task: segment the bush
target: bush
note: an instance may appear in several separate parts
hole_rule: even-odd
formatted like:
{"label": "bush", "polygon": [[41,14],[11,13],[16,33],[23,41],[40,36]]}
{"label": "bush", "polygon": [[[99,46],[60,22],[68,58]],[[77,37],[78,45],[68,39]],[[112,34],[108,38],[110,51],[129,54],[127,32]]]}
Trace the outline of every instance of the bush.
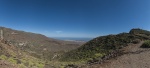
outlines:
{"label": "bush", "polygon": [[12,63],[17,64],[17,62],[14,58],[10,57],[9,59],[8,57],[8,61]]}
{"label": "bush", "polygon": [[144,48],[150,48],[150,40],[146,40],[146,42],[145,40],[141,47]]}
{"label": "bush", "polygon": [[5,60],[8,58],[4,55],[2,55],[1,54],[0,59]]}

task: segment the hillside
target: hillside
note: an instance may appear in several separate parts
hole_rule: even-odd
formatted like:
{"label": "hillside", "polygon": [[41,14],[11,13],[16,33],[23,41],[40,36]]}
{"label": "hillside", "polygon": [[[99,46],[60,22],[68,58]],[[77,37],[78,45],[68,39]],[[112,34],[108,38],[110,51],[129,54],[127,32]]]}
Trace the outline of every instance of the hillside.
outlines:
{"label": "hillside", "polygon": [[141,46],[143,43],[143,41],[139,42],[141,43],[135,44],[128,44],[128,46],[124,48],[123,49],[125,53],[125,54],[115,58],[108,60],[104,61],[106,62],[102,64],[98,64],[88,65],[82,68],[150,68],[150,56],[149,58],[150,54],[150,49],[148,48],[141,48]]}
{"label": "hillside", "polygon": [[[125,65],[130,66],[127,68],[132,68],[132,66],[131,62],[133,62],[141,58],[145,58],[143,57],[147,58],[139,61],[142,62],[146,61],[143,66],[147,66],[149,63],[146,59],[148,59],[148,57],[149,49],[143,49],[149,47],[150,42],[145,41],[146,40],[150,40],[150,32],[146,30],[140,29],[132,29],[127,33],[121,33],[116,35],[112,35],[102,36],[95,38],[85,43],[81,42],[67,41],[58,40],[46,37],[46,36],[39,34],[9,29],[9,28],[0,27],[1,34],[0,49],[0,67],[7,68],[101,68],[99,67],[106,68],[114,68],[118,67],[117,63],[121,66]],[[147,46],[141,46],[143,43],[144,40],[146,45]],[[133,65],[137,64],[141,65],[138,62]],[[142,47],[144,48],[139,48]],[[127,57],[126,59],[124,58]]]}
{"label": "hillside", "polygon": [[87,64],[99,63],[103,63],[104,61],[104,60],[119,56],[124,54],[123,50],[121,50],[129,45],[127,44],[133,43],[131,44],[136,44],[140,42],[141,41],[145,40],[149,40],[150,38],[150,32],[146,30],[138,29],[133,29],[128,33],[122,33],[115,35],[101,36],[94,39],[86,43],[77,49],[71,51],[66,53],[67,54],[64,54],[60,60],[61,61],[66,61],[70,62],[69,61],[75,62],[84,61],[89,63]]}
{"label": "hillside", "polygon": [[20,49],[13,45],[10,45],[2,41],[1,43],[0,41],[0,68],[36,68],[34,67],[39,68],[43,68],[45,65],[45,61],[42,60],[29,55],[29,54],[20,50]]}
{"label": "hillside", "polygon": [[[26,47],[30,46],[32,49],[32,45],[34,47],[38,46],[39,47],[40,45],[40,48],[45,48],[43,47],[48,48],[50,48],[47,50],[54,51],[69,50],[73,49],[80,45],[80,43],[70,42],[58,40],[51,38],[49,38],[41,34],[39,34],[27,32],[15,30],[8,28],[0,27],[0,29],[4,30],[3,31],[4,39],[9,41],[13,44],[17,46],[26,46]],[[74,46],[75,44],[76,46]],[[67,48],[68,47],[70,48]]]}
{"label": "hillside", "polygon": [[59,40],[47,37],[43,35],[34,33],[26,32],[17,30],[9,29],[11,28],[0,27],[0,68],[2,67],[3,68],[50,68],[54,66],[52,65],[56,65],[51,63],[56,62],[59,57],[59,56],[66,52],[71,51],[69,50],[75,49],[82,45],[85,42],[68,41]]}
{"label": "hillside", "polygon": [[21,31],[17,30],[9,29],[11,28],[0,27],[0,29],[2,33],[3,39],[5,42],[6,43],[11,44],[9,45],[13,45],[15,46],[21,50],[26,52],[35,57],[42,59],[46,59],[51,60],[54,55],[56,54],[60,55],[58,54],[62,54],[73,49],[75,49],[83,44],[85,42],[81,42],[67,41],[58,40],[51,38],[47,37],[43,35],[34,33]]}

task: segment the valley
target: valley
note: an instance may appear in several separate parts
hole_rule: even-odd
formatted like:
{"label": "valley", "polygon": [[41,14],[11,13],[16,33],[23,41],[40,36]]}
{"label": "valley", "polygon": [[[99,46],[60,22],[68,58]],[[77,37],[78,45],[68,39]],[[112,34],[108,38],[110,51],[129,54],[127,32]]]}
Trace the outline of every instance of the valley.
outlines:
{"label": "valley", "polygon": [[132,29],[127,33],[122,33],[115,35],[100,36],[93,39],[87,42],[66,41],[49,38],[43,35],[27,32],[10,29],[11,28],[0,27],[1,32],[0,53],[0,66],[4,68],[138,68],[136,67],[142,68],[140,67],[145,68],[149,67],[149,60],[148,62],[149,56],[149,48],[143,48],[141,47],[145,41],[150,40],[150,32],[146,30],[140,29]]}

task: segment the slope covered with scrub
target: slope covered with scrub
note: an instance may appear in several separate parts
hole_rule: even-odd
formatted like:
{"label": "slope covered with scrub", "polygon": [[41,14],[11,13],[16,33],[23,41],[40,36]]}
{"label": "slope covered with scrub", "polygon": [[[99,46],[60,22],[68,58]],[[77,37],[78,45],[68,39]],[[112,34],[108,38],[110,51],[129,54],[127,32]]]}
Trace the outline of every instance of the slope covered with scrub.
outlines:
{"label": "slope covered with scrub", "polygon": [[124,52],[124,54],[120,56],[104,61],[106,62],[102,64],[97,64],[87,65],[81,68],[150,68],[150,56],[149,58],[150,54],[150,48],[141,48],[142,44],[143,45],[145,41],[142,41],[136,44],[134,44],[132,43],[128,44],[128,46],[123,48]]}
{"label": "slope covered with scrub", "polygon": [[35,57],[42,59],[44,59],[51,60],[54,55],[57,54],[61,54],[76,48],[80,46],[82,43],[83,45],[83,42],[79,42],[67,41],[58,40],[51,38],[45,36],[41,34],[39,34],[28,32],[16,30],[10,29],[11,28],[0,27],[0,29],[3,33],[1,34],[3,34],[3,38],[5,41],[5,43],[11,44],[15,46],[23,51],[24,51]]}
{"label": "slope covered with scrub", "polygon": [[[150,40],[150,32],[146,30],[138,29],[132,29],[128,32],[130,33],[121,33],[116,35],[112,35],[102,36],[95,38],[84,44],[83,43],[72,42],[68,42],[59,40],[52,39],[42,35],[38,34],[20,31],[13,30],[8,28],[1,27],[0,29],[3,30],[4,34],[4,39],[0,41],[0,67],[7,68],[51,68],[55,67],[58,68],[71,67],[75,68],[79,66],[73,65],[76,64],[82,67],[82,62],[85,63],[92,64],[90,63],[96,62],[101,63],[102,60],[112,58],[123,54],[122,48],[123,49],[129,46],[127,45],[131,43],[134,44],[140,43],[141,41]],[[82,46],[79,45],[83,44]],[[146,44],[148,43],[146,42],[145,42]]]}
{"label": "slope covered with scrub", "polygon": [[18,48],[15,47],[17,46],[11,45],[10,45],[2,41],[0,43],[0,67],[7,68],[34,68],[32,67],[43,68],[45,65],[45,61],[42,60],[29,55],[28,53],[22,51]]}
{"label": "slope covered with scrub", "polygon": [[33,33],[27,32],[17,30],[9,29],[11,28],[0,27],[0,67],[5,68],[48,68],[54,65],[52,60],[56,61],[58,57],[59,59],[59,55],[63,55],[62,54],[73,49],[75,49],[84,43],[85,42],[83,42],[65,41],[53,39],[40,34]]}
{"label": "slope covered with scrub", "polygon": [[150,32],[146,30],[138,29],[133,29],[128,33],[122,33],[115,35],[101,36],[94,39],[86,43],[82,46],[77,49],[71,51],[63,55],[61,59],[59,60],[62,61],[83,61],[98,60],[102,59],[106,56],[112,53],[116,52],[118,52],[114,54],[117,54],[123,52],[119,50],[122,49],[122,48],[127,46],[128,43],[137,43],[142,40],[146,40],[150,39]]}

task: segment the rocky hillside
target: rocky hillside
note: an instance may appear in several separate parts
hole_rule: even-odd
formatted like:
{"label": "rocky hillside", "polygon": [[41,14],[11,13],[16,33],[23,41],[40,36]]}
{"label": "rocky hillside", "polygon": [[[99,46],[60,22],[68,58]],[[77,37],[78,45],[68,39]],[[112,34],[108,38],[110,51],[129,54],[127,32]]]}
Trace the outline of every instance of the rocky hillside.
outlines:
{"label": "rocky hillside", "polygon": [[[149,56],[149,52],[150,42],[150,31],[145,30],[141,29],[132,29],[127,33],[121,33],[116,35],[112,35],[102,36],[95,38],[84,44],[81,42],[63,41],[50,38],[40,34],[38,34],[27,32],[9,29],[9,28],[0,27],[0,33],[1,37],[0,46],[0,67],[5,68],[116,68],[120,66],[119,68],[136,68],[137,66],[146,67],[144,68],[149,67],[149,61],[147,60]],[[135,63],[136,60],[140,60],[140,61]],[[139,62],[142,62],[144,66],[140,66],[143,65]],[[143,58],[144,60],[140,59]]]}
{"label": "rocky hillside", "polygon": [[2,41],[0,43],[0,68],[43,68],[45,65],[45,61],[42,60],[34,57],[27,53],[21,50],[15,46],[13,45],[11,45]]}
{"label": "rocky hillside", "polygon": [[128,46],[124,48],[123,49],[125,54],[122,55],[118,57],[107,60],[102,64],[99,64],[87,65],[81,68],[150,68],[150,56],[149,58],[150,54],[150,49],[148,48],[141,48],[142,44],[143,46],[143,41],[140,42],[136,44],[131,44],[133,43],[128,44]]}
{"label": "rocky hillside", "polygon": [[83,44],[85,42],[80,42],[66,41],[58,40],[44,36],[44,35],[34,33],[26,32],[17,30],[9,29],[11,28],[0,27],[1,35],[1,36],[5,42],[6,43],[10,45],[14,45],[15,46],[21,50],[31,54],[33,56],[38,58],[51,60],[52,58],[55,54],[59,55],[64,53],[73,49],[75,49]]}
{"label": "rocky hillside", "polygon": [[[3,30],[3,33],[4,39],[10,42],[11,42],[11,44],[21,47],[25,48],[26,47],[31,47],[29,48],[35,47],[39,47],[40,49],[43,48],[49,48],[46,50],[54,51],[58,51],[67,50],[65,51],[73,49],[79,46],[81,46],[79,45],[83,43],[81,43],[71,42],[58,40],[51,38],[49,38],[41,34],[39,34],[27,32],[15,30],[8,28],[0,27],[1,30]],[[37,49],[39,48],[34,48]]]}
{"label": "rocky hillside", "polygon": [[137,44],[138,43],[141,41],[145,40],[149,40],[150,38],[150,32],[146,30],[138,29],[133,29],[128,33],[122,33],[115,35],[101,36],[94,39],[88,42],[82,46],[77,49],[71,51],[63,55],[61,59],[59,60],[62,61],[71,61],[75,62],[82,61],[88,62],[88,64],[99,63],[103,63],[104,61],[104,60],[119,56],[125,53],[121,50],[126,47],[127,47],[129,43]]}
{"label": "rocky hillside", "polygon": [[85,42],[83,42],[65,41],[53,39],[40,34],[33,33],[21,31],[10,29],[11,28],[0,27],[0,68],[2,67],[3,68],[49,68],[54,67],[52,66],[56,64],[51,64],[60,57],[60,55],[73,49],[75,49],[82,45]]}

